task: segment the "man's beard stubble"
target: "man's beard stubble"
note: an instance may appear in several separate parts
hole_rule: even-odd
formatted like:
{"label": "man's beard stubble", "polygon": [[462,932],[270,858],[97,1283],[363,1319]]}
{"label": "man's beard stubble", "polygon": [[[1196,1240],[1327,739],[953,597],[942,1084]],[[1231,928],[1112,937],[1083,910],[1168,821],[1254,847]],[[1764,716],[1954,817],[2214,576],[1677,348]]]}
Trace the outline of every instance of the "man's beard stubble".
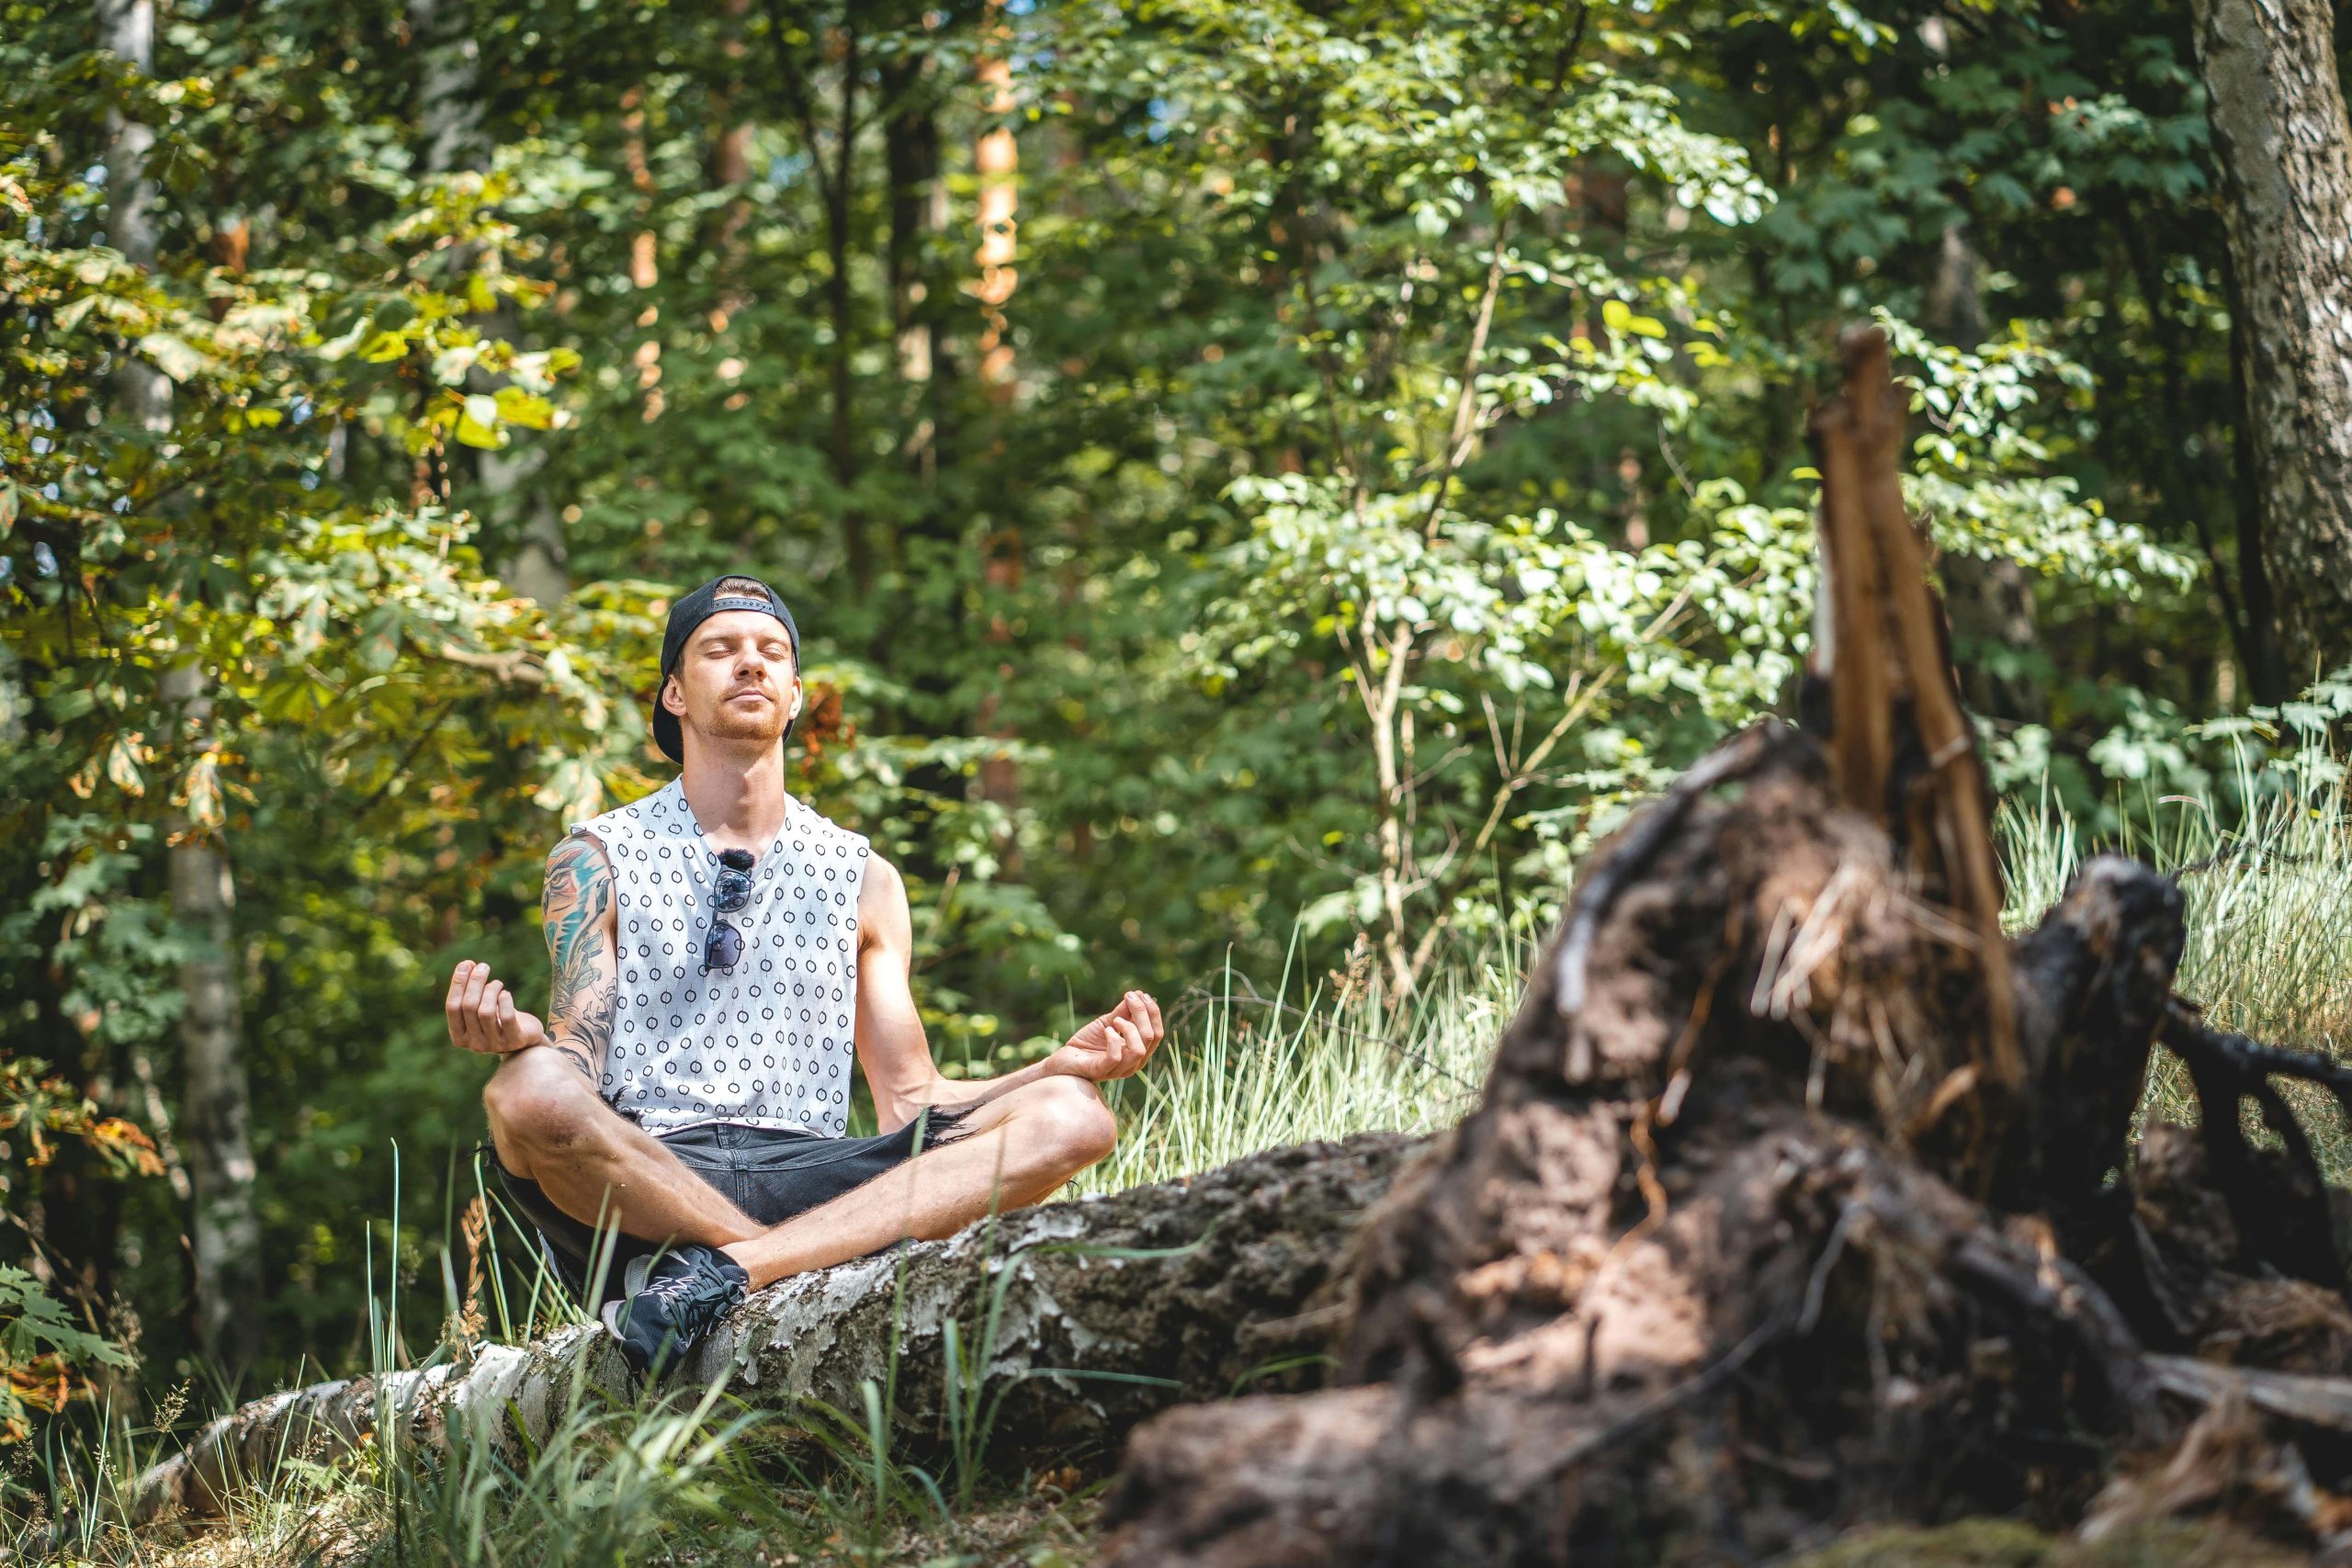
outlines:
{"label": "man's beard stubble", "polygon": [[705,734],[713,740],[781,743],[786,723],[786,708],[774,694],[763,692],[770,700],[757,710],[736,709],[731,699],[743,694],[741,691],[729,692],[703,728]]}

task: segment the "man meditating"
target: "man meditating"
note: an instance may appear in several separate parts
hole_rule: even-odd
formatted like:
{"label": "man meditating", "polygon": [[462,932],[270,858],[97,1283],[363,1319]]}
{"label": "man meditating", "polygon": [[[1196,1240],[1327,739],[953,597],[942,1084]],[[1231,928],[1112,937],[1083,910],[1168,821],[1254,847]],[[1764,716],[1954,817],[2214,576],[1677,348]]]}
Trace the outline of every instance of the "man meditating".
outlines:
{"label": "man meditating", "polygon": [[[554,986],[544,1024],[479,962],[458,964],[446,996],[448,1030],[458,1046],[503,1057],[483,1095],[503,1184],[576,1289],[593,1277],[599,1228],[616,1233],[601,1314],[639,1374],[692,1348],[747,1291],[916,1238],[944,1238],[987,1213],[1036,1203],[1114,1147],[1114,1122],[1093,1085],[1138,1071],[1164,1032],[1154,998],[1133,990],[1045,1059],[1000,1078],[956,1082],[937,1074],[910,988],[910,917],[903,879],[865,840],[786,794],[783,745],[803,701],[797,626],[780,597],[755,578],[729,574],[684,597],[670,611],[651,722],[658,745],[684,772],[652,795],[576,826],[548,857],[543,910]],[[845,1137],[854,1062],[865,1072],[881,1133]]]}

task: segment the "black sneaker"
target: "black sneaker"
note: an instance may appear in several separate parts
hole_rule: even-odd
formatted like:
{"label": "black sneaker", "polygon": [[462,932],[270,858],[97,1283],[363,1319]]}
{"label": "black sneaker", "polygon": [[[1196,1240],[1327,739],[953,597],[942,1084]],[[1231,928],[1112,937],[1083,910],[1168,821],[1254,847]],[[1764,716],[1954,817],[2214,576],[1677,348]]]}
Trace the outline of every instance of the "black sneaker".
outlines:
{"label": "black sneaker", "polygon": [[675,1362],[692,1350],[730,1308],[747,1298],[749,1273],[718,1249],[691,1243],[654,1257],[633,1258],[624,1272],[626,1299],[605,1303],[600,1316],[620,1344],[628,1366],[639,1377],[649,1376],[660,1362]]}

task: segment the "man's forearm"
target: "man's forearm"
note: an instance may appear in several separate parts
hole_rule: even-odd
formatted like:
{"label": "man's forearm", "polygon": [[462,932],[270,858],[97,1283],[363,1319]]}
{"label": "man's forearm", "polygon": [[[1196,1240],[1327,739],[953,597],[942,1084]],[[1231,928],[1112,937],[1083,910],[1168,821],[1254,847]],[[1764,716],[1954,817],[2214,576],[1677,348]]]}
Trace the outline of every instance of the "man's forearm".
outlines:
{"label": "man's forearm", "polygon": [[597,1063],[599,1052],[572,1034],[559,1033],[548,1041],[548,1047],[562,1055],[594,1087],[599,1080]]}
{"label": "man's forearm", "polygon": [[934,1072],[928,1084],[899,1098],[899,1113],[894,1122],[877,1106],[877,1120],[883,1132],[896,1132],[907,1125],[926,1107],[960,1111],[969,1109],[1050,1075],[1043,1059],[1004,1076],[980,1079],[949,1079]]}

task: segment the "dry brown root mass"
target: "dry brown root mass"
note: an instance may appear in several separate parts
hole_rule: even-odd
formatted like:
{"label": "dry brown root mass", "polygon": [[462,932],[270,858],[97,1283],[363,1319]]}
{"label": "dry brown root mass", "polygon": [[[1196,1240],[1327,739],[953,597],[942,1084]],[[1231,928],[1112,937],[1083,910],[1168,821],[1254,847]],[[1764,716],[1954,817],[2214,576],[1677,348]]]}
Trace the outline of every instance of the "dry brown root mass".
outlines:
{"label": "dry brown root mass", "polygon": [[[1865,1522],[2011,1513],[2053,1529],[2078,1522],[2111,1481],[2175,1462],[2199,1402],[2168,1395],[2148,1352],[2169,1349],[2323,1374],[2352,1368],[2352,1321],[2340,1292],[2251,1259],[2193,1134],[2154,1128],[2132,1178],[2117,1170],[2181,944],[2181,899],[2170,881],[2123,860],[2098,860],[2010,954],[2024,1088],[1996,1103],[1972,1075],[1987,1002],[1962,934],[1905,886],[1884,834],[1838,801],[1814,740],[1774,726],[1734,742],[1737,793],[1654,807],[1674,823],[1604,909],[1589,908],[1594,875],[1534,974],[1477,1111],[1405,1173],[1355,1244],[1340,1389],[1176,1410],[1138,1431],[1110,1511],[1112,1562],[1139,1563],[1757,1562]],[[1562,983],[1572,936],[1589,915],[1583,976]],[[1638,819],[1602,859],[1642,844]],[[2267,1425],[2246,1442],[2280,1453]]]}

